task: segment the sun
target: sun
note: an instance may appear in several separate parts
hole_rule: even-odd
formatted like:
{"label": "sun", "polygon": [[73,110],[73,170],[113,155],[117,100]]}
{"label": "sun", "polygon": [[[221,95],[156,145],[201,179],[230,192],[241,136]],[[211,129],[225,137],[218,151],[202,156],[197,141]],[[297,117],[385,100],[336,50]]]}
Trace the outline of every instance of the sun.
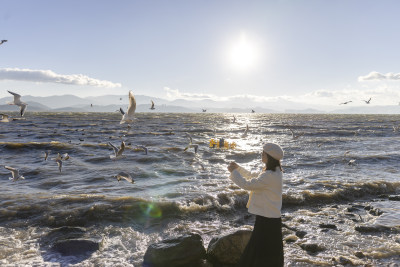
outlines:
{"label": "sun", "polygon": [[233,43],[228,51],[229,64],[235,69],[243,71],[248,70],[255,67],[258,57],[258,50],[255,44],[248,39],[244,33],[241,35],[239,40],[237,40]]}

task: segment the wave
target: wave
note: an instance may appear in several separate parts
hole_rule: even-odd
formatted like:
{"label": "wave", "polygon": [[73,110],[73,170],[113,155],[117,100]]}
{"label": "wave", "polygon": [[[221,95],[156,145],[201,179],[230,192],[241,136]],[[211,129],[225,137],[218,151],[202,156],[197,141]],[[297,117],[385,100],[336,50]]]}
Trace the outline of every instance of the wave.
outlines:
{"label": "wave", "polygon": [[65,143],[57,141],[51,141],[49,142],[23,142],[25,143],[17,142],[0,142],[0,146],[4,147],[6,149],[12,149],[31,148],[39,148],[37,149],[53,147],[54,148],[69,148],[73,146],[69,143]]}

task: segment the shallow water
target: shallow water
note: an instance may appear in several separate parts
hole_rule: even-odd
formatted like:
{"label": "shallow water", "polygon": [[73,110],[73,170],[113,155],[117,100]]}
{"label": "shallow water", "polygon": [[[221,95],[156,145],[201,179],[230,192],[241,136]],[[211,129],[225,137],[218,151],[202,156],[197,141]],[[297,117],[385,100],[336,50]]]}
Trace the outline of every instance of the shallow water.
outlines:
{"label": "shallow water", "polygon": [[[248,194],[229,181],[226,166],[233,160],[249,170],[256,171],[260,169],[262,144],[267,141],[280,143],[286,153],[283,162],[284,176],[283,217],[287,225],[314,233],[295,243],[285,244],[286,265],[334,265],[332,258],[341,255],[351,258],[357,249],[369,256],[365,259],[352,259],[361,264],[387,264],[399,261],[400,247],[399,243],[400,213],[397,201],[391,201],[383,196],[400,195],[400,133],[392,129],[400,124],[400,115],[304,115],[282,114],[235,114],[237,123],[232,123],[233,114],[216,114],[138,113],[136,122],[129,128],[119,124],[120,113],[26,113],[26,120],[0,123],[0,165],[17,167],[26,179],[14,182],[7,180],[11,173],[2,167],[0,173],[3,180],[0,201],[0,243],[0,264],[5,265],[25,265],[54,266],[66,264],[81,266],[140,265],[147,245],[167,237],[178,236],[188,232],[200,233],[206,246],[213,236],[244,228],[251,228],[253,221],[244,208]],[[103,250],[95,253],[89,258],[76,263],[76,259],[41,250],[38,239],[50,229],[58,226],[85,226],[93,236],[101,236],[106,244]],[[356,204],[375,206],[384,212],[381,216],[373,216],[363,210],[359,212],[360,222],[346,214],[346,207]],[[359,223],[377,224],[390,227],[394,230],[373,235],[359,234],[353,227]],[[317,255],[310,255],[301,250],[298,244],[304,241],[328,244],[328,249]],[[221,149],[209,148],[210,138],[221,138],[237,144],[236,149]],[[109,159],[113,149],[107,143],[119,146],[122,139],[127,145],[123,157],[116,160]],[[333,221],[342,226],[339,231],[320,232],[318,224]],[[53,159],[58,154],[68,153],[71,158],[64,162],[61,173]],[[118,182],[114,176],[122,171],[128,172],[136,182],[131,184],[123,180]],[[199,147],[197,154],[192,148],[184,151],[189,142],[188,133]],[[148,148],[148,155],[135,147],[142,144]],[[303,136],[294,140],[289,128]],[[43,160],[45,150],[51,150],[48,161]],[[248,136],[241,138],[247,124],[250,129]]]}

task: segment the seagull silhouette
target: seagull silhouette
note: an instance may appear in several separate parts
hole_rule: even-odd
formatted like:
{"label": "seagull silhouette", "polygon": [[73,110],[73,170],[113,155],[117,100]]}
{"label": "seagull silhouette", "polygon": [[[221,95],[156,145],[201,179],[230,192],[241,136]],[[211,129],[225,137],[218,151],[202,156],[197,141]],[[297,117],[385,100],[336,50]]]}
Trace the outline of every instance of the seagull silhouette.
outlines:
{"label": "seagull silhouette", "polygon": [[117,179],[119,183],[122,179],[124,179],[129,182],[133,184],[134,184],[134,180],[133,179],[130,175],[129,173],[124,172],[120,172],[115,176]]}
{"label": "seagull silhouette", "polygon": [[206,112],[208,110],[206,109],[202,109],[202,112]]}
{"label": "seagull silhouette", "polygon": [[152,99],[151,101],[151,105],[150,109],[153,110],[155,109],[154,105],[155,105]]}
{"label": "seagull silhouette", "polygon": [[345,101],[347,102],[340,103],[340,105],[345,104],[351,103],[353,101]]}
{"label": "seagull silhouette", "polygon": [[368,99],[370,100],[363,100],[366,104],[370,104],[371,98]]}
{"label": "seagull silhouette", "polygon": [[290,130],[292,134],[292,138],[295,139],[297,139],[305,134],[304,132],[297,135],[296,135],[292,129],[290,127],[289,130]]}
{"label": "seagull silhouette", "polygon": [[8,41],[9,40],[1,40],[0,43],[0,45]]}

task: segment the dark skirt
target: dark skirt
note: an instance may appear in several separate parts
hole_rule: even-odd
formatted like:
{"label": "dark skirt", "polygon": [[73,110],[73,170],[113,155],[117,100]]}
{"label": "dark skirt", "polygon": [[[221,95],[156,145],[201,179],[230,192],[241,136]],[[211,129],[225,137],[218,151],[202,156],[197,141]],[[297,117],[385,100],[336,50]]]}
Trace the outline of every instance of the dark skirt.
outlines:
{"label": "dark skirt", "polygon": [[284,263],[283,249],[282,232],[282,225],[281,218],[268,218],[257,215],[253,231],[249,241],[242,255],[238,265],[240,267],[270,267],[281,267]]}

